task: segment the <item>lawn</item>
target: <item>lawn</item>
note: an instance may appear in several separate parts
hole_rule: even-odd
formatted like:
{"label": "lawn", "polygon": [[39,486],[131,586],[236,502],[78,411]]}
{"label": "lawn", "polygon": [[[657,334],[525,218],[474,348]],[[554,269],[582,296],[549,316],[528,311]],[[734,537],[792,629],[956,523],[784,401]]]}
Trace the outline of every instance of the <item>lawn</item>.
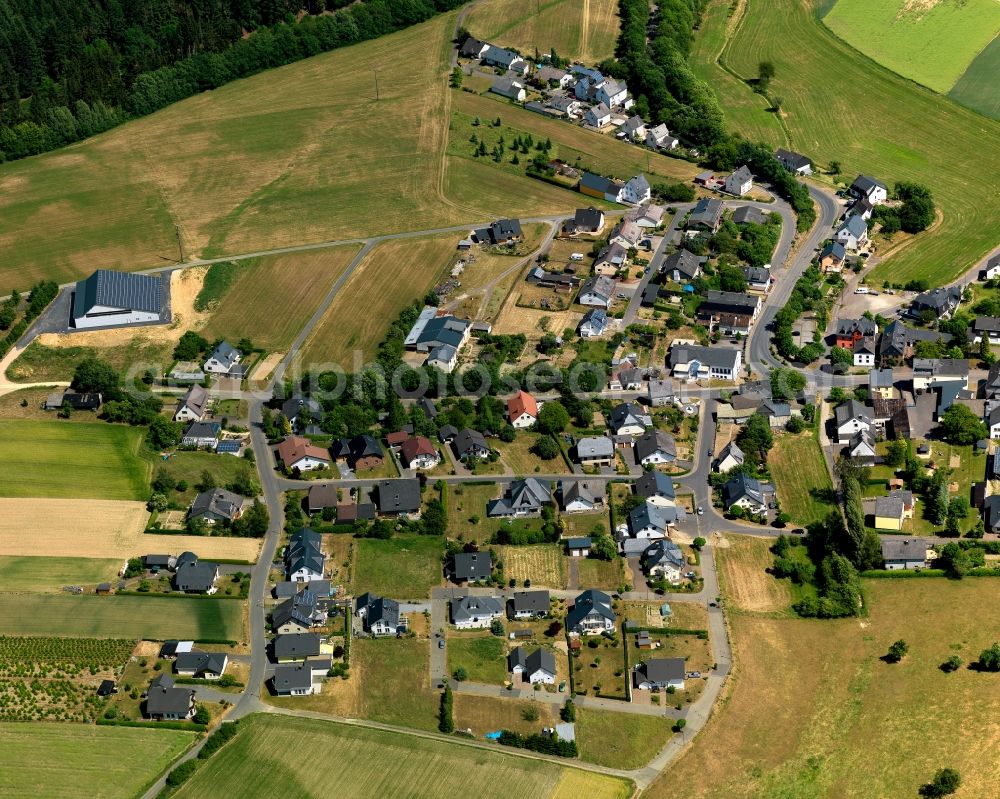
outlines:
{"label": "lawn", "polygon": [[51,723],[0,723],[0,748],[4,753],[4,768],[0,770],[0,795],[59,797],[63,799],[129,799],[140,794],[194,739],[194,734],[182,731]]}
{"label": "lawn", "polygon": [[542,435],[532,432],[520,432],[514,441],[509,443],[497,442],[494,445],[501,454],[501,458],[516,475],[530,476],[534,473],[557,474],[570,474],[570,470],[560,456],[550,460],[543,460],[529,450]]}
{"label": "lawn", "polygon": [[74,585],[93,587],[97,584],[114,579],[122,565],[122,560],[90,558],[43,557],[0,557],[0,586],[4,592],[26,592],[30,593],[59,591],[63,586]]}
{"label": "lawn", "polygon": [[324,684],[322,693],[308,697],[271,697],[269,701],[278,706],[319,711],[352,718],[364,718],[384,723],[430,731],[436,730],[440,695],[428,686],[428,655],[430,642],[425,638],[356,639],[351,645],[350,679],[329,678]]}
{"label": "lawn", "polygon": [[900,0],[838,0],[823,18],[823,23],[842,39],[877,62],[901,75],[941,93],[948,93],[969,65],[1000,31],[1000,5],[993,0],[973,0],[949,1],[920,5]]}
{"label": "lawn", "polygon": [[447,644],[448,664],[448,673],[452,674],[459,668],[464,668],[468,675],[467,679],[474,682],[489,683],[499,685],[506,679],[507,672],[506,657],[506,647],[503,639],[495,636],[488,631],[471,634],[460,632],[449,633]]}
{"label": "lawn", "polygon": [[354,567],[354,579],[355,593],[367,591],[401,600],[406,599],[426,598],[433,586],[439,585],[442,579],[442,561],[443,549],[442,540],[435,536],[397,536],[389,540],[369,539],[359,539],[356,543],[356,553]]}
{"label": "lawn", "polygon": [[[475,737],[481,737],[485,733],[502,729],[507,729],[526,734],[537,733],[547,726],[551,727],[558,722],[558,706],[545,702],[539,702],[531,699],[517,700],[507,697],[488,697],[454,693],[454,716],[456,728],[460,730],[471,729]],[[538,718],[532,722],[524,718],[525,711],[533,708],[538,712]]]}
{"label": "lawn", "polygon": [[592,558],[580,558],[576,560],[579,577],[579,587],[584,588],[597,588],[616,591],[625,583],[624,568],[624,561],[620,558],[616,558],[610,561],[605,561]]}
{"label": "lawn", "polygon": [[535,530],[540,528],[541,522],[540,517],[529,517],[514,519],[490,518],[486,515],[487,502],[500,497],[502,487],[495,483],[485,483],[473,482],[450,486],[448,493],[448,534],[453,537],[484,543],[490,542],[497,530],[505,526],[511,529],[522,529]]}
{"label": "lawn", "polygon": [[951,99],[994,119],[1000,119],[1000,93],[996,89],[996,76],[1000,71],[1000,36],[998,36],[972,61],[965,72],[948,94]]}
{"label": "lawn", "polygon": [[531,581],[532,586],[543,586],[551,588],[562,588],[566,586],[566,572],[564,567],[561,547],[557,544],[542,544],[526,546],[502,546],[499,554],[504,566],[504,576],[508,579],[515,579],[521,585],[526,579]]}
{"label": "lawn", "polygon": [[408,304],[423,297],[445,273],[454,256],[459,234],[450,234],[436,237],[390,241],[379,244],[363,259],[344,284],[320,322],[303,345],[301,361],[305,369],[317,364],[335,364],[347,371],[355,371],[373,357],[388,328]]}
{"label": "lawn", "polygon": [[[963,668],[949,675],[937,667],[953,653],[969,664],[994,641],[1000,620],[999,585],[992,579],[953,581],[942,579],[903,580],[865,580],[869,614],[864,620],[825,621],[767,617],[745,612],[729,616],[737,667],[728,696],[690,748],[647,793],[654,799],[675,796],[677,784],[685,785],[686,796],[737,799],[765,796],[856,797],[911,797],[941,766],[952,766],[962,774],[961,796],[994,796],[1000,794],[1000,773],[994,767],[995,721],[1000,705],[993,676]],[[887,664],[881,660],[889,645],[902,637],[910,651],[900,664]],[[781,690],[775,690],[775,675],[780,675]]]}
{"label": "lawn", "polygon": [[[968,269],[996,244],[993,231],[980,220],[1000,215],[1000,200],[992,177],[1000,166],[1000,123],[989,120],[876,65],[833,35],[814,15],[817,0],[761,0],[741,5],[736,18],[727,19],[730,0],[712,0],[700,29],[692,58],[698,73],[709,78],[726,111],[728,124],[747,137],[805,152],[823,168],[832,160],[840,161],[846,181],[863,171],[891,184],[904,179],[928,184],[943,215],[942,223],[879,265],[870,274],[868,283],[925,278],[930,285],[943,285]],[[721,52],[723,63],[741,77],[753,77],[761,60],[772,60],[777,71],[770,90],[784,99],[781,123],[766,111],[766,102],[714,62]]]}
{"label": "lawn", "polygon": [[768,453],[768,465],[776,488],[781,510],[790,514],[794,523],[805,525],[824,519],[835,507],[828,499],[832,493],[832,484],[823,453],[813,431],[798,434],[787,433],[776,436],[774,448]]}
{"label": "lawn", "polygon": [[548,53],[553,49],[562,57],[580,61],[586,64],[595,64],[613,55],[620,24],[615,0],[548,0],[542,5],[526,4],[517,0],[489,0],[473,7],[465,22],[466,27],[477,37],[530,54],[535,52]]}
{"label": "lawn", "polygon": [[[573,670],[575,693],[614,699],[625,699],[625,688],[627,677],[624,673],[624,650],[619,635],[614,642],[601,636],[583,637],[581,648],[570,659],[570,666]],[[590,647],[591,642],[596,643],[596,647]]]}
{"label": "lawn", "polygon": [[242,602],[231,599],[167,597],[159,598],[128,595],[107,597],[87,594],[77,596],[65,594],[51,595],[3,593],[0,597],[0,634],[17,636],[118,637],[158,640],[173,638],[201,640],[242,640]]}
{"label": "lawn", "polygon": [[576,734],[581,758],[605,767],[625,769],[642,768],[653,758],[671,737],[672,720],[661,717],[593,710],[581,708],[577,712]]}
{"label": "lawn", "polygon": [[[166,366],[171,362],[173,346],[169,343],[152,339],[140,334],[119,345],[95,347],[77,345],[54,347],[44,345],[35,339],[7,369],[8,378],[16,382],[68,381],[72,379],[76,366],[86,358],[97,357],[113,366],[120,372],[124,373],[134,364],[161,364]],[[84,412],[76,412],[84,418],[89,414]]]}
{"label": "lawn", "polygon": [[141,429],[103,423],[77,423],[65,421],[0,421],[0,495],[8,497],[51,497],[135,500],[148,498],[149,466],[139,455],[143,433]]}
{"label": "lawn", "polygon": [[[334,722],[257,714],[241,722],[241,733],[206,763],[176,794],[177,799],[213,799],[231,788],[234,774],[239,774],[242,794],[248,799],[261,799],[290,791],[302,799],[327,797],[333,784],[338,796],[349,798],[404,796],[414,799],[433,799],[467,792],[471,774],[475,774],[476,794],[484,799],[506,799],[512,795],[533,799],[572,799],[584,792],[591,799],[625,799],[631,795],[631,784],[617,778],[584,772],[555,763],[519,757],[502,751],[486,751],[443,740],[424,739],[387,731],[364,729]],[[303,751],[322,752],[309,769],[300,768]]]}
{"label": "lawn", "polygon": [[324,296],[336,283],[358,251],[357,245],[292,253],[251,259],[238,264],[233,283],[222,294],[207,326],[201,333],[210,341],[220,337],[234,342],[244,337],[250,338],[257,347],[270,351],[286,351],[320,303]]}
{"label": "lawn", "polygon": [[183,481],[188,484],[184,492],[172,491],[167,498],[171,501],[186,506],[194,499],[198,492],[196,485],[201,482],[203,473],[208,472],[218,486],[226,486],[245,470],[250,470],[256,480],[256,468],[253,462],[246,459],[220,455],[205,451],[176,451],[165,461],[157,455],[152,461],[154,474],[161,471],[178,481]]}

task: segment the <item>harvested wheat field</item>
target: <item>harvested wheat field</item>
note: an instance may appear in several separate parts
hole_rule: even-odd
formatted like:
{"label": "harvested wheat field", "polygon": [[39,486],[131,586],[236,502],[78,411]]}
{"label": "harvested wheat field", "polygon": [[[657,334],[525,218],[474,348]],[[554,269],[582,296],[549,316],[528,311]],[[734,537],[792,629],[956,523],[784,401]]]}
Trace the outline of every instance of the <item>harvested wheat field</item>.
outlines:
{"label": "harvested wheat field", "polygon": [[174,553],[190,550],[204,558],[255,561],[260,545],[259,540],[223,537],[143,534],[149,516],[144,503],[128,501],[0,498],[0,556],[27,556],[108,558],[125,559],[151,552]]}

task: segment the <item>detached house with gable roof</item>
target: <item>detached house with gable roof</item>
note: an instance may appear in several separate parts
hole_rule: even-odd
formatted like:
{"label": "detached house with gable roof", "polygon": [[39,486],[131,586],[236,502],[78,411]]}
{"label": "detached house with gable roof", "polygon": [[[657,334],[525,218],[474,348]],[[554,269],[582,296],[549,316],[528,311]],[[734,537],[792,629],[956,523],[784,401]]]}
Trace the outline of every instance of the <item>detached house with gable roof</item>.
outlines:
{"label": "detached house with gable roof", "polygon": [[204,363],[203,368],[206,373],[221,375],[235,374],[242,377],[242,370],[240,366],[242,354],[226,341],[222,341],[215,348]]}
{"label": "detached house with gable roof", "polygon": [[245,497],[223,488],[215,488],[199,493],[195,498],[188,512],[188,519],[198,519],[209,525],[237,521],[242,515],[247,501]]}
{"label": "detached house with gable roof", "polygon": [[611,596],[597,589],[588,589],[578,595],[568,613],[566,619],[566,628],[571,633],[579,635],[591,635],[614,631],[617,623],[617,618],[612,608]]}
{"label": "detached house with gable roof", "polygon": [[885,184],[878,180],[866,175],[858,175],[855,180],[849,188],[850,195],[860,199],[865,199],[872,205],[877,205],[885,202],[888,198],[888,190]]}
{"label": "detached house with gable roof", "polygon": [[459,629],[471,629],[488,628],[494,620],[502,619],[504,612],[503,604],[497,597],[489,596],[469,595],[454,599],[450,603],[452,625]]}
{"label": "detached house with gable roof", "polygon": [[399,603],[394,600],[366,592],[357,598],[355,604],[355,614],[363,620],[363,629],[370,635],[377,637],[393,636],[406,631],[408,625],[405,616],[401,614]]}
{"label": "detached house with gable roof", "polygon": [[779,147],[774,154],[775,158],[781,163],[784,168],[790,172],[803,176],[812,174],[812,163],[810,159],[802,154],[787,150]]}
{"label": "detached house with gable roof", "polygon": [[174,415],[174,421],[183,422],[202,421],[207,413],[209,398],[207,390],[199,385],[190,387],[183,398],[179,400]]}
{"label": "detached house with gable roof", "polygon": [[538,405],[534,396],[520,389],[514,396],[507,400],[507,414],[510,424],[517,429],[525,429],[533,426],[538,419]]}
{"label": "detached house with gable roof", "polygon": [[548,481],[541,480],[534,478],[512,481],[507,491],[501,498],[490,501],[487,505],[487,514],[490,518],[503,517],[519,517],[540,514],[543,505],[551,504],[551,487]]}
{"label": "detached house with gable roof", "polygon": [[749,193],[753,187],[753,176],[747,165],[742,165],[724,179],[724,189],[727,193],[738,197]]}
{"label": "detached house with gable roof", "polygon": [[324,448],[315,445],[307,438],[296,436],[287,436],[275,449],[275,457],[290,471],[296,469],[301,472],[325,468],[330,466],[331,460],[329,451]]}

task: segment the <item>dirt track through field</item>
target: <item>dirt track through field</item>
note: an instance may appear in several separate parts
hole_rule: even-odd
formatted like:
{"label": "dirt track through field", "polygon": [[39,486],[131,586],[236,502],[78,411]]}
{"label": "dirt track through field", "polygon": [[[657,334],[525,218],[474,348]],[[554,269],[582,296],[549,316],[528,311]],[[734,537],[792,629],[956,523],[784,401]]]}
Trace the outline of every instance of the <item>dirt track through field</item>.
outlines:
{"label": "dirt track through field", "polygon": [[149,553],[178,554],[188,549],[201,557],[253,561],[257,558],[260,542],[254,539],[176,535],[143,534],[149,515],[143,502],[67,499],[32,499],[0,498],[0,556],[86,557],[91,558],[128,558]]}

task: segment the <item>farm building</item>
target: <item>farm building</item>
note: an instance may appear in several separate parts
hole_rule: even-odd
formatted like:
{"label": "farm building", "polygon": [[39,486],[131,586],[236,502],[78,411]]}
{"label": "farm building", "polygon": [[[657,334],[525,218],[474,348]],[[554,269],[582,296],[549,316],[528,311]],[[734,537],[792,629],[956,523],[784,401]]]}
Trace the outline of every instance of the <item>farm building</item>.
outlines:
{"label": "farm building", "polygon": [[151,276],[98,269],[89,277],[77,283],[72,297],[72,325],[79,329],[114,326],[163,323],[170,321],[169,298],[169,276]]}

